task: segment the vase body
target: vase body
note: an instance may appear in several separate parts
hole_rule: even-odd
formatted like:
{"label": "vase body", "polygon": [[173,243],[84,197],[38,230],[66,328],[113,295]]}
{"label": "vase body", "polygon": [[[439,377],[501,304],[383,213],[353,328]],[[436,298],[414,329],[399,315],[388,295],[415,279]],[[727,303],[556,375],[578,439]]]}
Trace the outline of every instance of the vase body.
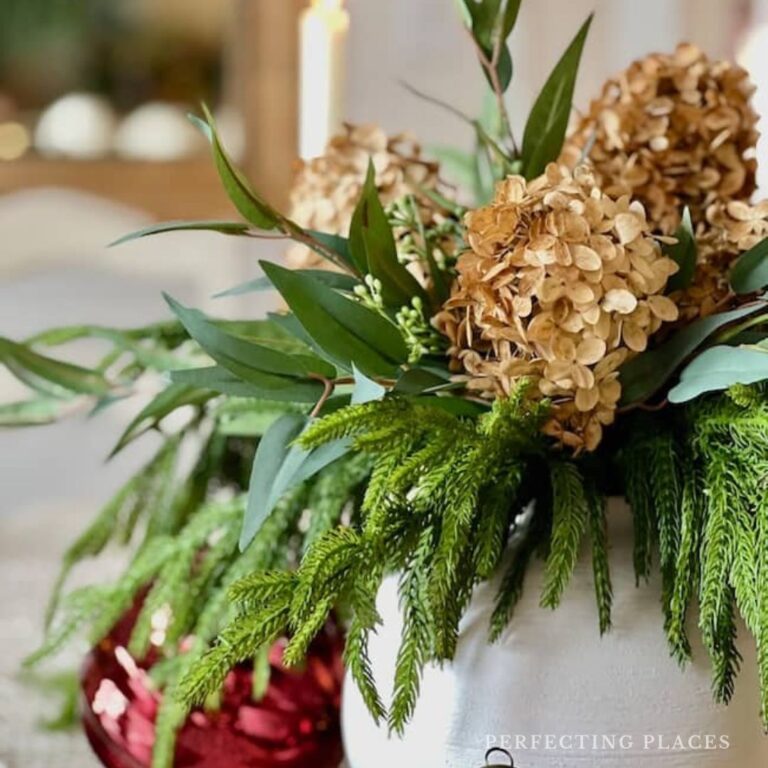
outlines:
{"label": "vase body", "polygon": [[[462,623],[456,657],[452,663],[426,669],[415,714],[403,737],[389,736],[385,725],[377,727],[368,714],[353,681],[346,679],[342,711],[343,734],[350,768],[473,768],[481,766],[488,746],[505,747],[520,768],[563,768],[581,765],[629,768],[725,768],[768,765],[768,739],[762,734],[755,654],[752,639],[741,625],[738,644],[744,658],[733,701],[727,707],[713,703],[710,661],[699,641],[694,616],[689,626],[695,659],[682,670],[671,657],[663,629],[660,581],[657,576],[636,588],[632,557],[632,515],[622,499],[610,500],[608,517],[611,575],[614,593],[613,629],[600,638],[590,556],[585,548],[559,609],[552,611],[539,608],[543,571],[540,561],[531,562],[522,598],[507,630],[497,644],[487,644],[488,630],[498,579],[478,586]],[[395,578],[384,583],[377,602],[384,624],[369,642],[374,677],[385,701],[389,700],[401,627]]]}

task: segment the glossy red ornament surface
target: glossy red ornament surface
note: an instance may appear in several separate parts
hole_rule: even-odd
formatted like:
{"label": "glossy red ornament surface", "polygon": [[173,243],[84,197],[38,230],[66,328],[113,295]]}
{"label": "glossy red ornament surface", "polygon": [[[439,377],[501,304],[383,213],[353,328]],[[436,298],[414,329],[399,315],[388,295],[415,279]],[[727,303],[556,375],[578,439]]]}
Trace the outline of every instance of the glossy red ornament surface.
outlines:
{"label": "glossy red ornament surface", "polygon": [[[228,674],[217,712],[194,710],[178,735],[174,768],[337,768],[342,759],[339,714],[342,677],[341,640],[337,629],[330,624],[313,645],[302,670],[288,670],[282,664],[283,642],[274,646],[270,654],[271,680],[265,696],[257,702],[252,697],[252,670],[244,665]],[[134,616],[128,616],[87,658],[82,672],[83,722],[86,734],[96,754],[107,768],[147,768],[151,762],[155,720],[161,695],[152,686],[147,671],[153,662],[152,657],[140,665],[131,658],[125,648]]]}

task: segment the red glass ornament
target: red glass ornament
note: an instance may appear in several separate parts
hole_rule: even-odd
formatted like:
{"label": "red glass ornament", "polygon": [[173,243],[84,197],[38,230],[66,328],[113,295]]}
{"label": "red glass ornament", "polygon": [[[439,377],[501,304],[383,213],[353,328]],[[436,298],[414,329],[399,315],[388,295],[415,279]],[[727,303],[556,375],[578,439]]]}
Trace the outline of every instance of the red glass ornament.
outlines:
{"label": "red glass ornament", "polygon": [[[282,663],[283,642],[276,644],[270,652],[271,679],[266,694],[257,702],[252,695],[252,669],[246,666],[239,666],[227,675],[218,711],[193,710],[177,737],[174,768],[338,768],[342,758],[339,713],[343,669],[341,661],[342,642],[338,628],[330,623],[312,645],[305,664],[300,670],[287,669]],[[161,695],[150,685],[147,671],[157,659],[151,657],[139,664],[129,656],[125,648],[135,616],[135,610],[117,625],[114,631],[88,655],[82,671],[83,725],[92,748],[106,768],[149,768],[155,735],[154,726]]]}

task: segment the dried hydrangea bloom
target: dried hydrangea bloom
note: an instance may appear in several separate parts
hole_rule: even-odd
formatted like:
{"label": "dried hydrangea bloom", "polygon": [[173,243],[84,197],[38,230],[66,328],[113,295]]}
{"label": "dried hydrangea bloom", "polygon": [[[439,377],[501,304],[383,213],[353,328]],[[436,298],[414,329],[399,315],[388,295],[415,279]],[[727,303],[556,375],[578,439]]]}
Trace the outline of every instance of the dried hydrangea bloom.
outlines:
{"label": "dried hydrangea bloom", "polygon": [[736,302],[729,285],[728,276],[731,268],[740,255],[768,236],[768,200],[753,205],[740,201],[713,204],[706,212],[707,223],[698,239],[698,261],[690,287],[670,295],[680,308],[681,318],[687,321],[725,309]]}
{"label": "dried hydrangea bloom", "polygon": [[524,377],[533,382],[532,396],[552,398],[552,417],[544,431],[576,450],[594,450],[602,438],[603,426],[612,423],[621,392],[617,370],[627,357],[645,349],[649,338],[664,323],[678,319],[676,304],[662,294],[669,277],[678,266],[663,255],[656,240],[651,237],[643,206],[625,196],[615,199],[600,190],[589,167],[580,165],[573,171],[551,164],[543,176],[529,183],[516,175],[499,184],[493,203],[468,214],[465,221],[470,249],[459,257],[453,293],[434,323],[449,338],[453,369],[464,373],[468,388],[487,398],[508,396]]}
{"label": "dried hydrangea bloom", "polygon": [[[383,204],[388,205],[408,194],[414,194],[419,188],[434,189],[438,186],[438,165],[422,159],[420,146],[406,135],[387,137],[383,130],[373,125],[354,126],[347,124],[343,133],[332,138],[324,155],[301,164],[291,194],[291,218],[303,227],[332,234],[346,235],[367,174],[370,159],[374,163],[378,192]],[[328,268],[330,264],[305,246],[295,245],[288,251],[287,262],[294,268]]]}
{"label": "dried hydrangea bloom", "polygon": [[654,54],[635,62],[624,72],[605,84],[600,98],[591,103],[590,109],[564,147],[562,161],[573,166],[585,150],[602,180],[603,189],[612,196],[627,194],[642,202],[655,230],[672,235],[679,224],[682,208],[689,206],[695,224],[703,221],[707,207],[716,201],[747,200],[754,190],[756,163],[752,156],[758,139],[757,116],[750,102],[754,89],[745,70],[730,62],[712,62],[696,46],[681,44],[672,55]]}

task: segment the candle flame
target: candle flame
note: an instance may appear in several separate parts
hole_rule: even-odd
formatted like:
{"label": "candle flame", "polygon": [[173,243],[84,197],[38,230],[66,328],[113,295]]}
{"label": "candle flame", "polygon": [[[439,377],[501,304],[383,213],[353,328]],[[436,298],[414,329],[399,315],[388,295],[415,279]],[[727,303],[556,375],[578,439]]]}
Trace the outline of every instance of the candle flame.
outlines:
{"label": "candle flame", "polygon": [[344,0],[311,0],[311,4],[312,8],[328,12],[333,12],[343,10]]}

